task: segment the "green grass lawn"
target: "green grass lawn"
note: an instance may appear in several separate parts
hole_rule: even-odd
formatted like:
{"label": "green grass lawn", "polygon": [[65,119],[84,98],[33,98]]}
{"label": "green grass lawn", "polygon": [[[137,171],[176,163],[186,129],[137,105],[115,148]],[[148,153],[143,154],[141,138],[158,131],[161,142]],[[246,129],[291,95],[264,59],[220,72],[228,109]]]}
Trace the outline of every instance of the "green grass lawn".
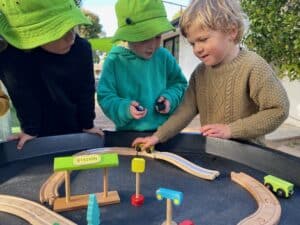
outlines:
{"label": "green grass lawn", "polygon": [[109,52],[111,49],[113,45],[112,40],[112,38],[93,38],[95,39],[90,39],[88,40],[91,44],[93,50],[98,50],[102,52]]}
{"label": "green grass lawn", "polygon": [[11,131],[14,135],[14,133],[18,133],[21,132],[20,124],[18,119],[16,115],[16,112],[14,107],[11,107]]}

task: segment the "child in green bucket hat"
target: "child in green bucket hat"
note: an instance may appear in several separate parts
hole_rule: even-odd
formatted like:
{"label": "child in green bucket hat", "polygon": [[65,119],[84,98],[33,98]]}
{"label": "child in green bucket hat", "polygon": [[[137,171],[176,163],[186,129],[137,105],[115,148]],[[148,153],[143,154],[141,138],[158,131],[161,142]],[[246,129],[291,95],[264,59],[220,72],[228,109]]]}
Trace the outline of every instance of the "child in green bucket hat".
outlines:
{"label": "child in green bucket hat", "polygon": [[73,0],[0,0],[0,35],[7,43],[0,54],[0,77],[7,89],[17,113],[22,132],[9,138],[19,140],[16,148],[21,149],[25,142],[39,136],[45,136],[81,132],[95,133],[101,135],[103,134],[101,130],[94,127],[93,121],[95,117],[94,106],[94,96],[95,92],[92,55],[91,48],[88,42],[76,35],[74,28],[80,24],[89,24],[90,22],[82,13]]}
{"label": "child in green bucket hat", "polygon": [[115,7],[118,23],[118,28],[113,38],[114,41],[125,41],[127,45],[121,45],[113,47],[105,60],[99,83],[97,92],[98,102],[106,116],[114,122],[117,130],[132,130],[143,131],[156,130],[174,111],[181,101],[187,85],[187,82],[174,57],[165,49],[160,47],[161,35],[166,32],[173,30],[174,28],[167,19],[165,9],[161,0],[118,0]]}

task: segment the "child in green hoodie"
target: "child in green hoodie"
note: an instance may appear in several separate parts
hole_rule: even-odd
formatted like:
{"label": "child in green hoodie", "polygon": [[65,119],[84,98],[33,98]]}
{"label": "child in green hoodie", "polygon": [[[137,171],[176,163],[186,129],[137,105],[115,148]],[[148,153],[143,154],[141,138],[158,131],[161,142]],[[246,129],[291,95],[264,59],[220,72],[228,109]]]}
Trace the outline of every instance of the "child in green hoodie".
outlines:
{"label": "child in green hoodie", "polygon": [[118,29],[113,37],[113,41],[125,41],[126,45],[118,46],[114,47],[106,58],[98,87],[97,95],[99,104],[106,116],[114,122],[117,130],[129,130],[144,131],[155,130],[168,119],[169,115],[172,114],[181,101],[184,93],[187,86],[187,82],[174,57],[165,49],[160,47],[161,35],[166,32],[174,29],[167,19],[165,9],[161,0],[119,0],[115,6],[118,22]]}

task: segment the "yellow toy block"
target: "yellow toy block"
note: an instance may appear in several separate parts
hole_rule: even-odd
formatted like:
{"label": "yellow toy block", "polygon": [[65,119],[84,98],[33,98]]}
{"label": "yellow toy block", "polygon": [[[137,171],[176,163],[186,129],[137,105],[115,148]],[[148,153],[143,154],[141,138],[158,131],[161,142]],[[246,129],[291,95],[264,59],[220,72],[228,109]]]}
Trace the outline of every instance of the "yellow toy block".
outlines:
{"label": "yellow toy block", "polygon": [[132,172],[139,173],[143,173],[145,169],[145,160],[142,158],[134,158],[132,159],[131,168]]}

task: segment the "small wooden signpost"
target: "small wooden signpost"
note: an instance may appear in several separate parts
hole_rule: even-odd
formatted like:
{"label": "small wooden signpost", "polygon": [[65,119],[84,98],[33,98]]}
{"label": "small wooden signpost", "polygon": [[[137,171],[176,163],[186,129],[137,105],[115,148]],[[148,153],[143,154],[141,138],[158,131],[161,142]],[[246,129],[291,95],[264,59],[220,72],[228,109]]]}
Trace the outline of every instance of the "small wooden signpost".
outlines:
{"label": "small wooden signpost", "polygon": [[104,154],[94,154],[75,156],[62,157],[58,157],[54,159],[54,171],[65,171],[65,197],[55,199],[53,209],[57,212],[72,210],[82,208],[86,208],[88,204],[89,194],[81,195],[71,195],[70,177],[70,171],[79,170],[85,170],[102,168],[104,169],[103,182],[103,192],[99,193],[96,193],[97,201],[100,206],[110,204],[119,203],[120,199],[119,195],[117,191],[108,191],[108,167],[115,167],[119,165],[118,155],[115,153],[108,153]]}

